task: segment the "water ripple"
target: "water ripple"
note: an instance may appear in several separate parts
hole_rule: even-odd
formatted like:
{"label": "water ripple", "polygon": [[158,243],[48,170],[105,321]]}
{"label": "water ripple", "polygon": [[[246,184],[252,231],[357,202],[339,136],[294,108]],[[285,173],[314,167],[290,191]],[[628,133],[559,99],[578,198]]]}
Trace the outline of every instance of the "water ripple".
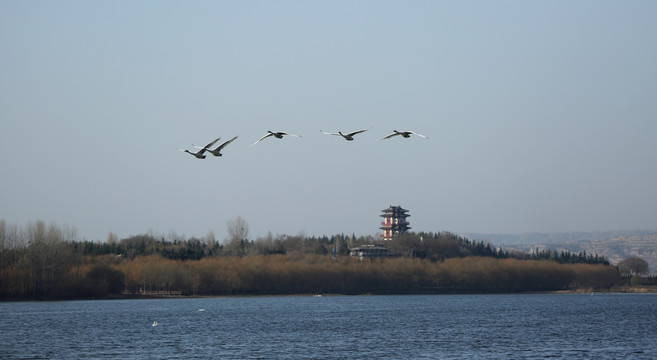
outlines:
{"label": "water ripple", "polygon": [[582,295],[479,295],[273,297],[93,301],[0,303],[0,347],[3,359],[298,359],[397,359],[401,358],[432,359],[534,359],[538,358],[555,359],[641,359],[657,357],[657,346],[654,341],[657,330],[657,294],[609,295],[591,297]]}

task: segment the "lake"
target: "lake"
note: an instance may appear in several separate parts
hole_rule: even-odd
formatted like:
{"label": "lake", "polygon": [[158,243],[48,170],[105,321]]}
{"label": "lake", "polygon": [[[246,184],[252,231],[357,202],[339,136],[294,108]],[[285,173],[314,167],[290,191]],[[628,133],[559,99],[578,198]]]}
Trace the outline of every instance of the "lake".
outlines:
{"label": "lake", "polygon": [[657,294],[523,294],[515,295],[326,296],[193,298],[130,300],[39,302],[0,302],[0,358],[5,359],[372,359],[535,359],[539,358],[564,359],[657,359]]}

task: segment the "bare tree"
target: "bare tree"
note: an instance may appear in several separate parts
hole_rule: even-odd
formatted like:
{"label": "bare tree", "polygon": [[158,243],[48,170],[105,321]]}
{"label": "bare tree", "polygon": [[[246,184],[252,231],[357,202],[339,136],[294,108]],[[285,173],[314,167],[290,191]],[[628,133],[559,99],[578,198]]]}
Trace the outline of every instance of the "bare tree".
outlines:
{"label": "bare tree", "polygon": [[236,219],[230,220],[227,223],[228,232],[231,237],[231,240],[238,239],[243,240],[247,240],[249,232],[249,227],[247,222],[239,215]]}
{"label": "bare tree", "polygon": [[207,234],[205,238],[206,245],[209,247],[213,246],[216,241],[215,238],[215,234],[213,230],[209,229]]}
{"label": "bare tree", "polygon": [[25,235],[23,230],[16,224],[7,224],[4,219],[0,221],[0,234],[2,247],[6,249],[23,249],[27,247]]}
{"label": "bare tree", "polygon": [[635,256],[632,256],[625,259],[618,263],[618,269],[621,274],[637,275],[644,274],[648,274],[649,270],[649,266],[647,262],[643,259]]}
{"label": "bare tree", "polygon": [[32,283],[35,295],[39,296],[43,295],[52,296],[54,292],[59,290],[60,284],[71,267],[75,265],[76,261],[71,244],[76,238],[76,229],[52,224],[48,225],[40,219],[35,222],[28,224],[27,230],[29,247],[28,248],[28,257],[30,262],[32,277]]}
{"label": "bare tree", "polygon": [[107,238],[106,242],[111,245],[115,245],[118,241],[118,236],[114,233],[110,231],[107,236]]}
{"label": "bare tree", "polygon": [[232,255],[243,256],[246,252],[246,247],[248,240],[249,230],[249,226],[247,222],[240,216],[234,219],[227,222],[227,230],[230,237],[229,242],[226,247],[228,252]]}

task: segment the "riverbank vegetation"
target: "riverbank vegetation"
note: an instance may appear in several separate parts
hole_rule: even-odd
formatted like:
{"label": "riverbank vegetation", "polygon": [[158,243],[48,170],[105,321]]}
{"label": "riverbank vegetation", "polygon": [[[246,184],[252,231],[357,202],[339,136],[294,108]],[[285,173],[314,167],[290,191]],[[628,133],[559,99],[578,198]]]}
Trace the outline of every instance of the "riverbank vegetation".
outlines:
{"label": "riverbank vegetation", "polygon": [[[578,289],[608,289],[624,282],[619,270],[597,255],[558,253],[550,250],[530,253],[510,253],[483,242],[474,242],[450,233],[410,233],[383,243],[373,238],[340,235],[318,237],[298,236],[269,236],[252,241],[236,238],[222,245],[209,236],[205,239],[167,239],[149,235],[140,235],[118,240],[110,234],[106,242],[75,241],[75,231],[65,227],[36,222],[25,227],[11,226],[0,220],[0,299],[54,299],[165,295],[198,296],[298,294],[388,294],[556,291]],[[396,256],[361,260],[349,256],[348,248],[373,243],[387,247]]]}

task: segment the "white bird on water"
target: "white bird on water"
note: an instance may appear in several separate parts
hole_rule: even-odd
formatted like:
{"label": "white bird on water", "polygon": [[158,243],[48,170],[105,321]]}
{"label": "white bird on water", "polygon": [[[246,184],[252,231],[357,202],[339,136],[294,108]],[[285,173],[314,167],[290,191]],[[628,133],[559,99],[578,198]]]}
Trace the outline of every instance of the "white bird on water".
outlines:
{"label": "white bird on water", "polygon": [[[212,145],[210,145],[205,147],[201,147],[193,145],[196,148],[201,150],[205,149],[213,155],[217,157],[223,156],[220,152],[222,149],[236,139],[239,136],[236,136],[231,139],[223,143],[214,149],[211,149],[208,147]],[[214,144],[214,143],[215,142],[211,143]]]}
{"label": "white bird on water", "polygon": [[216,139],[200,149],[199,151],[195,152],[190,152],[190,151],[185,149],[185,150],[178,148],[179,151],[186,152],[192,155],[198,159],[205,159],[206,157],[204,154],[205,151],[220,139],[221,138]]}
{"label": "white bird on water", "polygon": [[428,137],[424,135],[412,131],[406,130],[408,131],[401,131],[393,130],[393,133],[390,134],[378,140],[380,140],[387,139],[399,135],[405,138],[409,138],[411,134],[412,135],[415,135],[428,139]]}
{"label": "white bird on water", "polygon": [[272,136],[276,138],[281,139],[286,135],[297,137],[301,137],[301,136],[281,131],[277,131],[273,132],[268,130],[268,133],[260,138],[256,142],[251,145],[252,146],[256,144],[266,138]]}
{"label": "white bird on water", "polygon": [[349,141],[353,141],[353,136],[360,133],[364,132],[372,128],[366,128],[368,129],[363,129],[344,134],[341,132],[333,133],[325,132],[321,130],[319,131],[325,134],[330,135],[342,136],[345,140]]}
{"label": "white bird on water", "polygon": [[152,325],[154,327],[158,325],[157,321],[154,321]]}

